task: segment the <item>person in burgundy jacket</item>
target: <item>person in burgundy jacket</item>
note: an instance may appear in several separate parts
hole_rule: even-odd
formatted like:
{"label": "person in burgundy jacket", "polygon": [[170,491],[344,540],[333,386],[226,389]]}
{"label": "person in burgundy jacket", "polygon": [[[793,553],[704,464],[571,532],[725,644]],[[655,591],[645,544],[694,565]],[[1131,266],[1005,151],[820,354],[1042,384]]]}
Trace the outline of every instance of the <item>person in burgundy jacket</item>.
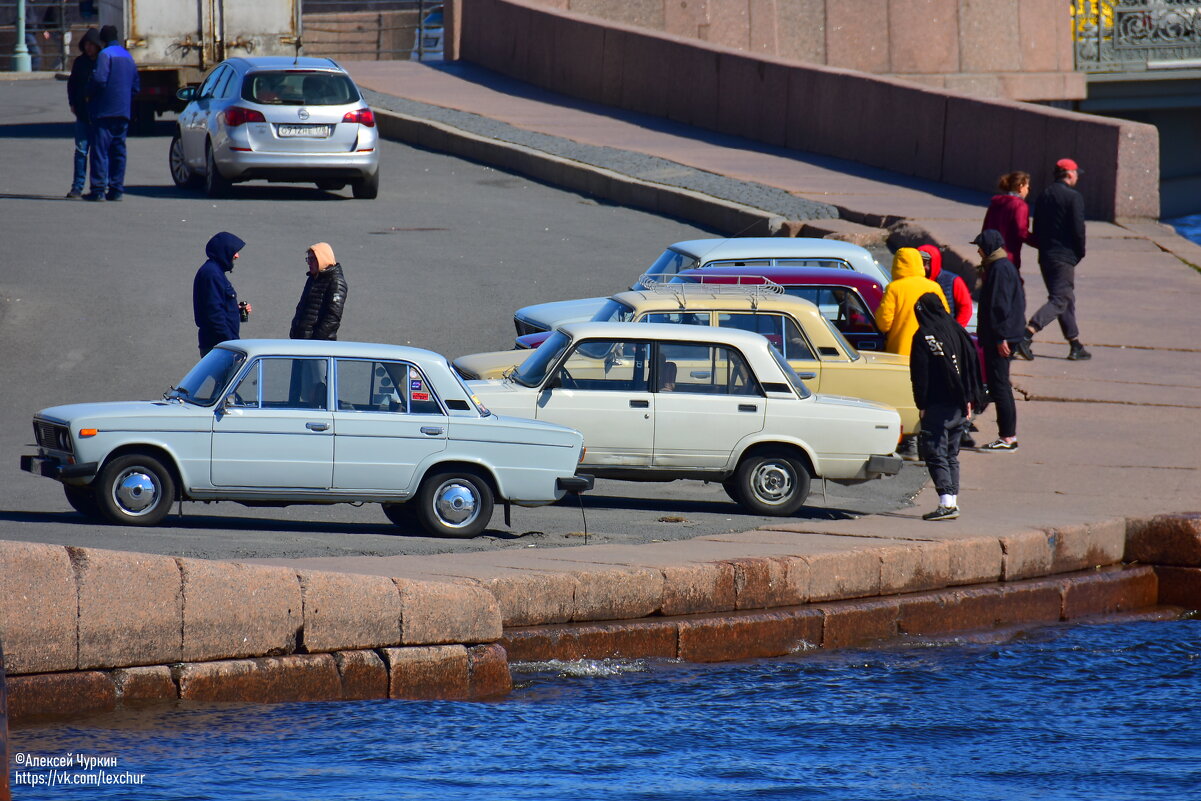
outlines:
{"label": "person in burgundy jacket", "polygon": [[1028,173],[1016,170],[1001,177],[998,184],[999,193],[992,198],[984,219],[981,230],[998,230],[1004,238],[1008,258],[1020,272],[1022,245],[1031,239],[1029,221],[1029,206],[1026,200],[1030,187],[1030,177]]}
{"label": "person in burgundy jacket", "polygon": [[963,278],[942,268],[942,257],[939,248],[933,245],[922,245],[917,248],[923,255],[923,260],[927,265],[927,277],[939,284],[950,305],[950,312],[960,326],[966,327],[972,316],[973,304],[971,293]]}

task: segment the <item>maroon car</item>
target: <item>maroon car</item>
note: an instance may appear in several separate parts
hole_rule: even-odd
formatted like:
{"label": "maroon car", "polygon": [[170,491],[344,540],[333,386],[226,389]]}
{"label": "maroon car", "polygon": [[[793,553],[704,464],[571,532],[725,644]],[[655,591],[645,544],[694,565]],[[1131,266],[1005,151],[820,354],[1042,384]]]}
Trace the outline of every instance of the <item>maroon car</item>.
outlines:
{"label": "maroon car", "polygon": [[[787,294],[812,301],[857,350],[879,350],[883,349],[884,337],[877,331],[874,314],[883,297],[884,287],[871,276],[847,269],[779,266],[733,266],[724,263],[719,269],[696,269],[683,271],[672,278],[671,283],[699,282],[757,284],[766,279],[782,286]],[[515,343],[518,348],[535,348],[550,335],[548,331],[518,336]],[[612,310],[607,304],[598,314],[607,316]]]}

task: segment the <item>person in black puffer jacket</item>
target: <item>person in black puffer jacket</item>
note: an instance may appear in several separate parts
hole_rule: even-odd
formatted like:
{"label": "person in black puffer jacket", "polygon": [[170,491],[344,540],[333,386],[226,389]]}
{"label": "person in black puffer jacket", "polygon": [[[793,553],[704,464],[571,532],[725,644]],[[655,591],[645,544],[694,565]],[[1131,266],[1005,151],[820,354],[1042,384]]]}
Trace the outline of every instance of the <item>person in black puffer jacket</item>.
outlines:
{"label": "person in black puffer jacket", "polygon": [[348,288],[341,266],[336,260],[330,244],[319,242],[310,247],[306,253],[308,276],[291,325],[289,337],[293,339],[336,340],[344,309]]}

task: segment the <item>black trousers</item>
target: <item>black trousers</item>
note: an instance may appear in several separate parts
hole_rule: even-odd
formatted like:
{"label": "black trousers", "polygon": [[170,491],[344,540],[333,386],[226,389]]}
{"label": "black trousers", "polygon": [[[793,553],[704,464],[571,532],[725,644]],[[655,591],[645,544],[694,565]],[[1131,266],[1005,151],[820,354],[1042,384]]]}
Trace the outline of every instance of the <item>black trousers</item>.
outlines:
{"label": "black trousers", "polygon": [[1063,336],[1070,341],[1077,340],[1079,333],[1076,318],[1076,306],[1074,292],[1074,275],[1076,265],[1061,261],[1049,261],[1045,264],[1040,262],[1040,268],[1048,293],[1048,301],[1036,311],[1029,321],[1030,326],[1036,330],[1043,330],[1053,319],[1058,319]]}
{"label": "black trousers", "polygon": [[923,457],[937,492],[941,495],[957,495],[959,487],[959,462],[960,440],[970,424],[962,410],[955,406],[934,405],[926,409],[922,417],[921,444]]}
{"label": "black trousers", "polygon": [[1011,358],[1001,356],[997,351],[997,343],[982,339],[981,344],[984,352],[986,380],[991,399],[996,407],[999,437],[1016,437],[1016,407],[1010,377]]}

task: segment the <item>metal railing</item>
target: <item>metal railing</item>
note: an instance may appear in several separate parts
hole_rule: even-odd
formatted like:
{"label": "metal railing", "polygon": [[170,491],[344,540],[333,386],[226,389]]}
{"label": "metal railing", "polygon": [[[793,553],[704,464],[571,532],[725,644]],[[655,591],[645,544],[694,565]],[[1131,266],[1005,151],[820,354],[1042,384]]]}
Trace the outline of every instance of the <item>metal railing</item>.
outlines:
{"label": "metal railing", "polygon": [[1076,69],[1085,72],[1138,72],[1152,70],[1201,68],[1201,0],[1072,0],[1074,46]]}
{"label": "metal railing", "polygon": [[[69,69],[72,59],[79,54],[76,44],[87,27],[98,24],[95,3],[80,2],[76,0],[25,0],[25,42],[30,58],[30,68],[35,71]],[[16,41],[17,0],[0,0],[0,70],[8,71],[13,69],[13,57]]]}

